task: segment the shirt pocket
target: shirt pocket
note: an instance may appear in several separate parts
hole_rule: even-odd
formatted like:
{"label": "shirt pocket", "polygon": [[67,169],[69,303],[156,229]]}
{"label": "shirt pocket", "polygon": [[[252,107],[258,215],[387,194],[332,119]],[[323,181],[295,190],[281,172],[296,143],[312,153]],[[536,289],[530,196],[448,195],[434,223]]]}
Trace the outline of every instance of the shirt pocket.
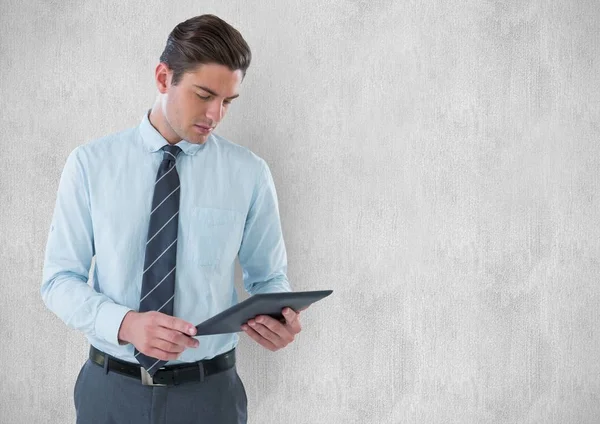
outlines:
{"label": "shirt pocket", "polygon": [[215,266],[231,262],[235,259],[239,246],[241,214],[237,211],[215,208],[198,207],[192,209],[189,218],[189,237],[188,241],[190,250],[190,255],[194,264],[201,266]]}

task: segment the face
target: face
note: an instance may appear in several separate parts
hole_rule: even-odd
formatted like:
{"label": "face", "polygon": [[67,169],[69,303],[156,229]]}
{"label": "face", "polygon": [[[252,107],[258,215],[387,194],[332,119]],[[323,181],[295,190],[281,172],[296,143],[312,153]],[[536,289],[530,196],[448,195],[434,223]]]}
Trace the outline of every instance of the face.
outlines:
{"label": "face", "polygon": [[203,144],[225,116],[230,104],[238,95],[239,88],[243,78],[241,70],[231,71],[225,66],[212,63],[199,65],[194,71],[185,73],[176,86],[171,85],[172,73],[164,63],[160,63],[156,69],[156,81],[160,94],[150,114],[150,121],[169,143],[175,144],[183,139],[195,144]]}

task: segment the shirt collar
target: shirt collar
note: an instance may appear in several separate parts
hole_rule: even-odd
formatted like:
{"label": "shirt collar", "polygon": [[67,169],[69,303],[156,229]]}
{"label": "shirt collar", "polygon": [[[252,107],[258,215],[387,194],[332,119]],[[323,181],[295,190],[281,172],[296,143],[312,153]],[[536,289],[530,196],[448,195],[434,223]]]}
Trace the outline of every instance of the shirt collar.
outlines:
{"label": "shirt collar", "polygon": [[[141,136],[142,142],[147,150],[151,152],[156,152],[169,143],[151,123],[149,119],[149,114],[152,109],[148,109],[142,118],[138,128]],[[183,153],[190,155],[195,155],[199,150],[204,149],[207,144],[212,141],[212,134],[210,134],[205,143],[199,144],[191,143],[184,139],[175,144],[182,149]]]}

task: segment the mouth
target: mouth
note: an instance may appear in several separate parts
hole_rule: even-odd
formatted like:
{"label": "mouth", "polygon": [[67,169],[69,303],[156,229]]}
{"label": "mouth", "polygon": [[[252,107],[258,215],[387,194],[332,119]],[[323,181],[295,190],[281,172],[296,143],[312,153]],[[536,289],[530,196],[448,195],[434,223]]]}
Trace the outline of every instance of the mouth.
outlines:
{"label": "mouth", "polygon": [[196,124],[194,125],[197,131],[202,134],[207,134],[211,132],[213,128],[209,126]]}

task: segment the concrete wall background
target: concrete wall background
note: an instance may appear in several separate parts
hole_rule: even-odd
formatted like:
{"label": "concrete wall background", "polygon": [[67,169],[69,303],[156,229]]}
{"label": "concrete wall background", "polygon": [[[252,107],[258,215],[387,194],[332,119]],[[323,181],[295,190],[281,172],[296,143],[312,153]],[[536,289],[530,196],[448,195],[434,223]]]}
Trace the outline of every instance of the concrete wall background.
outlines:
{"label": "concrete wall background", "polygon": [[255,56],[238,100],[217,132],[265,157],[276,181],[289,260],[289,276],[295,290],[333,288],[334,295],[303,314],[304,331],[290,347],[273,355],[244,336],[239,347],[239,371],[248,391],[250,423],[596,423],[600,421],[599,309],[600,245],[599,213],[600,119],[600,7],[597,1],[336,1],[20,2],[3,0],[0,4],[1,109],[0,230],[0,360],[3,369],[0,390],[1,423],[74,423],[72,392],[76,375],[87,354],[87,341],[46,310],[39,295],[44,249],[60,173],[70,150],[88,140],[132,126],[155,98],[154,70],[170,29],[183,20],[204,13],[215,13],[242,31]]}

